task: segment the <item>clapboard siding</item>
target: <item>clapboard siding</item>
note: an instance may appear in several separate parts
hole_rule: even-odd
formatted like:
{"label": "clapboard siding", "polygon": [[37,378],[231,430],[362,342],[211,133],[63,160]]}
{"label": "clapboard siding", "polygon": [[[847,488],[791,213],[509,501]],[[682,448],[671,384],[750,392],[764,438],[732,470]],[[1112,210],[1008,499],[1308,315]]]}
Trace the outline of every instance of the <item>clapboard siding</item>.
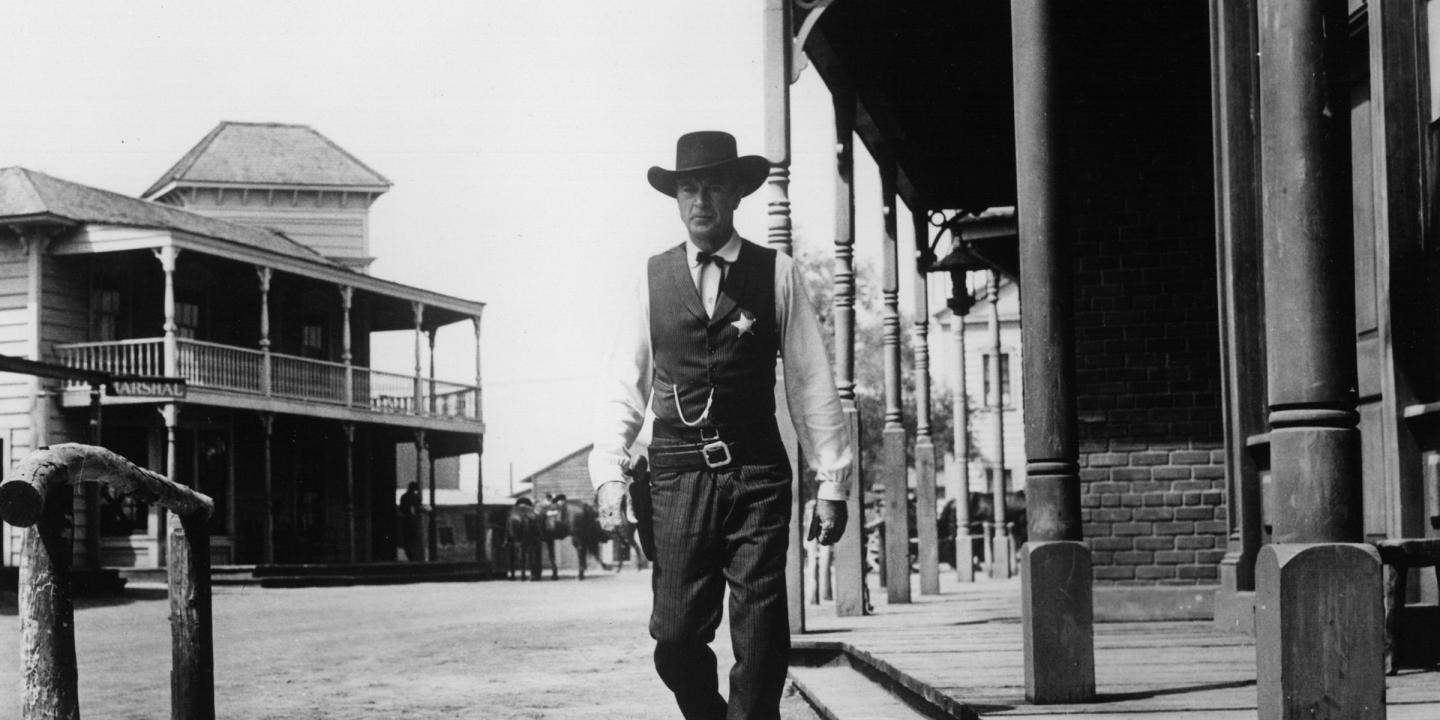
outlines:
{"label": "clapboard siding", "polygon": [[[364,257],[368,251],[368,208],[361,203],[355,203],[344,209],[336,207],[316,207],[311,203],[302,203],[297,207],[290,206],[289,200],[276,197],[274,207],[227,205],[217,206],[199,203],[186,207],[190,211],[241,224],[278,230],[290,238],[328,257]],[[252,202],[258,194],[251,193]]]}
{"label": "clapboard siding", "polygon": [[[28,357],[30,350],[30,332],[33,320],[27,307],[28,293],[28,259],[24,251],[8,246],[0,250],[0,353],[18,357]],[[5,458],[11,465],[28,453],[31,446],[32,379],[28,376],[0,372],[0,438],[6,439]]]}
{"label": "clapboard siding", "polygon": [[86,263],[81,258],[48,258],[45,264],[42,300],[42,326],[41,341],[46,360],[53,361],[55,357],[53,345],[84,342],[88,339],[88,284]]}

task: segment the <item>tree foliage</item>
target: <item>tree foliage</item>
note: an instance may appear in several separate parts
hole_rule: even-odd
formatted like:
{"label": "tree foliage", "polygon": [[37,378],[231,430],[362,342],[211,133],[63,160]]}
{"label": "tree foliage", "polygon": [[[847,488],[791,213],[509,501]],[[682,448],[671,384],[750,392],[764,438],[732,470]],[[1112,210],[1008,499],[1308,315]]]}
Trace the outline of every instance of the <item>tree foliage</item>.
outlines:
{"label": "tree foliage", "polygon": [[[863,467],[877,467],[882,458],[885,408],[885,394],[883,310],[880,290],[868,265],[856,263],[855,330],[855,365],[856,399],[861,421],[861,454]],[[796,258],[805,284],[807,294],[820,322],[830,356],[834,358],[834,286],[831,257],[801,251]],[[902,405],[902,423],[907,435],[907,464],[913,465],[917,418],[915,392],[916,385],[913,319],[901,316],[900,330]],[[953,406],[949,392],[936,393],[932,388],[930,435],[939,461],[953,449]],[[938,375],[932,362],[931,378]]]}

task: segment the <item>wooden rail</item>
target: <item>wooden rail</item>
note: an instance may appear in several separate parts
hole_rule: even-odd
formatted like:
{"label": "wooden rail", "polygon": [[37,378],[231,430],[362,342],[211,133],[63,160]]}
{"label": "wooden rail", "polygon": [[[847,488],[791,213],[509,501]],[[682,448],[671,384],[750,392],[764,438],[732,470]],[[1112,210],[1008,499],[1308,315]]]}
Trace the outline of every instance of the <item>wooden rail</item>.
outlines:
{"label": "wooden rail", "polygon": [[[477,386],[374,370],[370,368],[181,338],[177,340],[177,370],[191,387],[223,390],[251,395],[280,397],[350,407],[384,413],[481,420],[480,390]],[[148,339],[56,345],[60,362],[68,367],[117,375],[164,376],[163,339]],[[67,387],[84,387],[82,379],[69,380]]]}
{"label": "wooden rail", "polygon": [[23,720],[75,720],[79,719],[73,600],[71,594],[72,547],[65,534],[73,509],[73,484],[85,482],[101,483],[112,496],[133,498],[167,508],[179,518],[169,537],[168,570],[172,633],[172,720],[211,720],[215,718],[208,522],[213,510],[213,500],[103,448],[89,445],[62,444],[35,452],[25,458],[0,485],[0,520],[26,528],[19,575],[19,612],[22,626]]}

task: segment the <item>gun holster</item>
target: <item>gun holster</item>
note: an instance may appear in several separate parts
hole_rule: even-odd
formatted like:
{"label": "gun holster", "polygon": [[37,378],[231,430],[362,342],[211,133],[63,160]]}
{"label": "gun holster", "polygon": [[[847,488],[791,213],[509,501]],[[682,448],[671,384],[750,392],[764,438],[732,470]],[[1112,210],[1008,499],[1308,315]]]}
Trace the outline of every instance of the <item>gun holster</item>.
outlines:
{"label": "gun holster", "polygon": [[628,489],[630,506],[634,514],[637,533],[641,547],[647,558],[654,562],[655,556],[653,515],[653,508],[648,460],[642,456],[627,473],[631,478]]}

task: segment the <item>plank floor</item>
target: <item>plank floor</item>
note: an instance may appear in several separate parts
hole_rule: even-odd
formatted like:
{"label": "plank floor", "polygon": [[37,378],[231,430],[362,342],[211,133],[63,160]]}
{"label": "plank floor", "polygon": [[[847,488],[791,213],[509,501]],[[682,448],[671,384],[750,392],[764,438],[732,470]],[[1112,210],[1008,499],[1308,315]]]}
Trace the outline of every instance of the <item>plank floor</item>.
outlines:
{"label": "plank floor", "polygon": [[[806,605],[806,630],[795,642],[840,642],[876,658],[976,711],[981,717],[1068,718],[1072,720],[1251,719],[1256,717],[1255,651],[1252,638],[1215,632],[1207,622],[1104,623],[1095,625],[1097,701],[1088,704],[1035,706],[1025,702],[1019,579],[958,583],[952,573],[942,573],[941,595],[922,596],[913,588],[911,604],[887,605],[884,588],[870,587],[874,614],[858,618],[835,618],[832,604]],[[1389,720],[1440,719],[1440,672],[1408,670],[1387,680],[1387,706]]]}

